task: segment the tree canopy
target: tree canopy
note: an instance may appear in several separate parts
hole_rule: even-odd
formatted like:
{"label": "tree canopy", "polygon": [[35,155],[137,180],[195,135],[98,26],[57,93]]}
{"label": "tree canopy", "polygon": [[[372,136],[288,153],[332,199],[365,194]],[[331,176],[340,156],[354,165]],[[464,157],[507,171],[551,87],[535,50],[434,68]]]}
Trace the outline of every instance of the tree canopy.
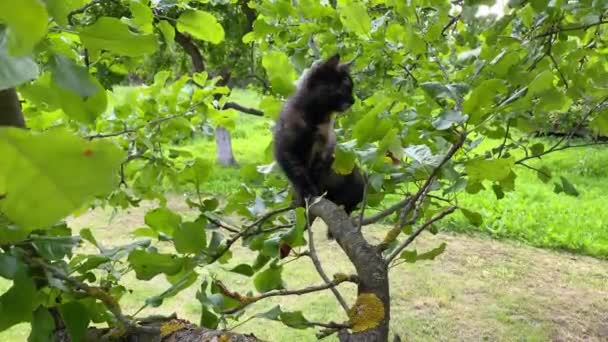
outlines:
{"label": "tree canopy", "polygon": [[[134,273],[142,285],[163,275],[172,286],[141,305],[155,307],[186,288],[197,286],[201,312],[200,327],[214,331],[227,320],[252,318],[277,320],[294,329],[317,328],[320,337],[339,332],[340,340],[387,340],[390,315],[389,264],[432,259],[446,250],[444,243],[426,252],[407,248],[425,229],[434,232],[440,219],[458,210],[477,226],[483,221],[480,214],[458,205],[458,195],[492,189],[499,201],[515,189],[516,176],[521,167],[536,171],[539,181],[567,196],[578,196],[576,185],[535,161],[548,154],[590,144],[601,144],[608,131],[608,2],[601,0],[510,0],[503,16],[476,16],[480,6],[494,4],[493,0],[68,0],[0,1],[0,127],[0,195],[0,277],[12,280],[13,286],[0,296],[0,331],[22,322],[31,322],[30,342],[66,338],[76,341],[91,333],[92,323],[107,323],[108,328],[95,336],[111,339],[130,334],[160,334],[163,338],[184,327],[184,323],[150,325],[136,312],[123,312],[119,303],[126,290],[121,281],[126,273]],[[287,181],[273,162],[270,144],[260,165],[240,165],[243,187],[226,196],[207,192],[205,187],[214,162],[175,147],[211,129],[216,135],[220,163],[236,164],[229,141],[239,114],[275,120],[285,100],[295,91],[298,79],[314,62],[337,53],[353,63],[356,105],[337,120],[338,140],[334,170],[347,174],[356,163],[365,171],[367,183],[364,209],[350,217],[326,199],[311,204],[309,208],[291,208]],[[122,212],[148,199],[158,204],[146,213],[145,226],[133,232],[137,240],[125,246],[107,246],[98,242],[89,228],[74,234],[65,219],[91,207],[108,207]],[[311,322],[300,312],[277,306],[259,314],[247,312],[248,306],[269,297],[307,293],[331,289],[348,313],[348,322]],[[326,276],[315,252],[311,229],[305,230],[308,210],[324,220],[358,273]],[[230,270],[253,279],[253,291],[240,294],[219,279],[202,276],[200,270],[208,265],[227,262],[237,241],[256,253],[257,257]],[[299,289],[288,288],[281,274],[289,265],[278,258],[283,243],[295,248],[290,258],[310,257],[326,282]],[[260,108],[252,108],[229,97],[234,88],[249,87],[261,95]],[[184,202],[199,213],[193,218],[167,208],[167,195],[185,193]],[[363,237],[366,224],[385,223],[385,240],[375,244]],[[336,289],[343,282],[357,283],[357,300],[348,304]],[[97,253],[81,253],[76,248],[83,243],[96,247]],[[550,144],[533,139],[542,134],[558,135]],[[496,142],[490,150],[477,148],[484,139]]]}

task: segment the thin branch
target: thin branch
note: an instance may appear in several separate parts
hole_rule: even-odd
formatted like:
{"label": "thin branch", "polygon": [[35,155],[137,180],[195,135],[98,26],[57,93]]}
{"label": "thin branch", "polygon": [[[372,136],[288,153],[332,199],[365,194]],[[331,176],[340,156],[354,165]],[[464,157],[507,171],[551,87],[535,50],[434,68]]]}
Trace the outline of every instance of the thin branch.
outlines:
{"label": "thin branch", "polygon": [[548,55],[558,72],[562,81],[564,84],[566,89],[568,89],[569,88],[567,79],[566,79],[564,74],[563,73],[556,60],[551,51],[549,51]]}
{"label": "thin branch", "polygon": [[90,140],[102,138],[106,138],[119,136],[132,133],[149,126],[153,126],[161,123],[167,121],[182,117],[187,117],[195,115],[190,113],[188,114],[180,114],[172,115],[153,120],[141,125],[131,128],[125,129],[121,131],[110,133],[102,133],[93,135],[85,136],[84,139]]}
{"label": "thin branch", "polygon": [[256,302],[267,298],[280,296],[301,295],[322,291],[335,288],[338,285],[345,282],[350,282],[357,283],[357,277],[353,275],[337,279],[325,284],[313,286],[295,290],[282,289],[269,291],[256,296],[243,296],[235,292],[228,290],[220,281],[216,282],[222,294],[241,302],[240,306],[223,311],[222,314],[233,314]]}
{"label": "thin branch", "polygon": [[308,201],[306,201],[306,218],[308,235],[309,243],[309,255],[318,273],[326,284],[328,285],[334,295],[348,316],[349,311],[349,307],[345,300],[340,293],[335,287],[332,282],[324,271],[316,252],[314,241],[313,231],[310,226]]}
{"label": "thin branch", "polygon": [[572,128],[568,134],[563,137],[556,143],[550,148],[542,153],[534,155],[530,155],[522,158],[515,162],[519,164],[526,161],[531,159],[540,158],[550,153],[576,147],[582,147],[596,145],[604,145],[606,142],[601,142],[585,144],[573,145],[566,144],[566,145],[559,147],[564,142],[570,140],[577,130],[579,130],[582,126],[592,114],[600,109],[608,101],[608,97],[606,97],[597,104],[586,113],[576,126]]}
{"label": "thin branch", "polygon": [[446,31],[453,25],[461,18],[462,13],[455,16],[451,16],[450,19],[450,20],[443,28],[441,32],[442,36],[446,37]]}
{"label": "thin branch", "polygon": [[292,205],[288,207],[282,208],[269,212],[265,214],[255,221],[234,235],[226,241],[225,247],[218,252],[210,256],[212,257],[206,262],[210,264],[220,259],[231,247],[234,243],[244,236],[251,236],[251,229],[260,226],[267,220],[277,214],[290,210],[294,208]]}
{"label": "thin branch", "polygon": [[382,219],[403,208],[409,207],[408,213],[412,206],[417,201],[430,185],[441,169],[453,156],[463,144],[466,138],[466,132],[460,134],[456,142],[451,147],[435,169],[431,173],[431,174],[424,184],[416,194],[405,199],[384,210],[369,218],[365,218],[363,221],[363,225],[374,223]]}
{"label": "thin branch", "polygon": [[531,166],[523,162],[517,162],[515,163],[525,167],[529,169],[537,172],[544,175],[545,176],[549,178],[552,176],[543,171],[537,168]]}
{"label": "thin branch", "polygon": [[95,286],[91,286],[75,278],[68,276],[60,269],[48,264],[42,259],[24,255],[24,258],[27,263],[42,268],[56,278],[63,281],[75,290],[97,300],[101,301],[121,325],[120,330],[124,329],[123,333],[129,331],[134,331],[148,333],[159,333],[158,328],[142,326],[138,326],[124,315],[118,303],[105,289]]}
{"label": "thin branch", "polygon": [[358,223],[357,230],[360,231],[362,227],[362,223],[364,218],[364,214],[367,202],[368,191],[369,183],[367,175],[363,175],[365,181],[363,193],[363,198],[361,206],[361,208],[358,219]]}
{"label": "thin branch", "polygon": [[225,223],[224,223],[212,216],[207,213],[202,213],[203,216],[208,220],[217,226],[222,228],[233,233],[240,233],[240,230]]}
{"label": "thin branch", "polygon": [[454,212],[457,208],[456,206],[452,206],[435,216],[425,223],[412,234],[405,240],[387,256],[386,261],[388,265],[395,257],[397,257],[401,252],[401,251],[411,244],[423,231],[434,223],[448,215]]}
{"label": "thin branch", "polygon": [[75,15],[84,13],[87,10],[93,6],[101,3],[104,0],[95,0],[79,8],[74,10],[68,13],[67,18],[68,22],[72,27],[74,25],[73,20],[73,16]]}
{"label": "thin branch", "polygon": [[511,122],[510,118],[508,121],[507,119],[507,125],[505,134],[503,142],[500,147],[499,153],[498,154],[498,158],[501,158],[504,148],[506,144],[507,139],[508,139]]}
{"label": "thin branch", "polygon": [[583,25],[568,27],[558,27],[550,30],[541,34],[532,37],[532,39],[536,39],[545,37],[556,34],[562,32],[581,30],[586,30],[593,27],[598,26],[605,24],[608,24],[608,20],[601,20],[599,21],[594,23]]}
{"label": "thin branch", "polygon": [[264,112],[260,110],[253,108],[246,107],[234,102],[228,102],[226,103],[225,103],[222,109],[234,109],[243,113],[249,114],[257,116],[264,116]]}

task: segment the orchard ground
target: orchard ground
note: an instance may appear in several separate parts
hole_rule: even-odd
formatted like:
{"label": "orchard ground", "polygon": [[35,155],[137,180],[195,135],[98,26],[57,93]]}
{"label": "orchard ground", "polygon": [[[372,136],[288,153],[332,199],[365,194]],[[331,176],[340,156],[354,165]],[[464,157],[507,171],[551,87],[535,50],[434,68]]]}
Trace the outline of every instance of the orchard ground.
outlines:
{"label": "orchard ground", "polygon": [[[604,187],[608,182],[608,148],[588,147],[557,152],[533,163],[550,167],[555,179],[565,175],[581,194],[578,198],[553,193],[553,185],[540,182],[533,170],[517,169],[516,192],[507,194],[499,201],[491,190],[460,199],[461,206],[481,213],[484,219],[482,227],[473,227],[460,213],[441,222],[439,235],[424,234],[416,243],[417,250],[424,251],[447,241],[447,251],[435,260],[397,266],[391,273],[392,329],[406,340],[424,341],[447,340],[526,340],[539,341],[608,340],[608,261],[608,213],[604,210],[608,197]],[[92,211],[70,220],[73,229],[92,228],[97,240],[113,245],[132,242],[133,238],[128,233],[144,225],[143,215],[154,203],[144,203],[143,207],[116,214],[101,210]],[[232,135],[235,154],[241,166],[259,163],[270,140],[270,120],[241,114]],[[300,297],[284,297],[263,301],[250,307],[244,318],[280,304],[287,310],[301,310],[308,319],[316,321],[342,321],[346,316],[328,292]],[[313,329],[294,330],[272,321],[254,320],[241,325],[236,329],[272,341],[315,341]],[[162,276],[155,282],[139,283],[132,275],[123,279],[131,291],[121,302],[127,314],[135,312],[147,298],[158,294],[169,286]],[[225,271],[240,263],[249,261],[253,254],[239,247],[233,250],[234,257],[228,264],[209,267],[202,276],[215,275],[236,290],[252,289],[251,279]],[[350,272],[352,267],[341,251],[324,238],[324,228],[318,221],[314,228],[321,257],[328,273]],[[198,322],[200,311],[193,286],[157,309],[146,309],[143,314],[175,312],[181,317]],[[284,278],[289,289],[322,282],[309,261],[303,258],[286,267]],[[242,181],[239,169],[216,167],[205,192],[224,194],[236,190]],[[211,160],[216,156],[213,138],[199,138],[191,144],[180,146],[198,156]],[[30,327],[23,323],[0,334],[0,341],[25,341]],[[240,104],[257,107],[257,97],[250,92],[236,91]],[[185,212],[189,210],[176,195],[169,204],[173,209]],[[378,239],[382,236],[383,225],[366,228],[370,237]],[[346,285],[341,288],[350,300],[355,296],[355,286]],[[501,141],[486,141],[480,148],[497,145]],[[0,292],[8,288],[11,283],[1,280]],[[91,246],[85,244],[81,252],[93,251]],[[229,328],[239,324],[229,321]]]}

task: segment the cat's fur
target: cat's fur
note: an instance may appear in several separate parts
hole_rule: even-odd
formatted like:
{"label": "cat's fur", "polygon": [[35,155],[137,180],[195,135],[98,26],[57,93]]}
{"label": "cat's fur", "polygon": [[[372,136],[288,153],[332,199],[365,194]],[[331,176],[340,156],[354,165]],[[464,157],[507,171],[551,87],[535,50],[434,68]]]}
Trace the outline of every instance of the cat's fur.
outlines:
{"label": "cat's fur", "polygon": [[349,74],[349,64],[339,64],[340,55],[336,55],[311,68],[301,81],[295,93],[287,102],[282,110],[274,132],[274,152],[275,160],[286,175],[294,189],[294,203],[303,207],[305,198],[311,198],[327,192],[326,198],[343,207],[349,215],[363,199],[364,180],[359,169],[355,167],[349,175],[338,175],[332,168],[336,139],[332,114],[336,112],[344,112],[354,104],[352,79]]}

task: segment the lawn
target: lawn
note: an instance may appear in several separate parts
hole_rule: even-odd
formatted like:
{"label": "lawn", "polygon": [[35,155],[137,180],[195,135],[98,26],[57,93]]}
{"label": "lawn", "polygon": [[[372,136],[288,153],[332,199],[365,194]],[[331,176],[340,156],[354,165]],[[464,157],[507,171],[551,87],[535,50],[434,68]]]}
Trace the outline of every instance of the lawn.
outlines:
{"label": "lawn", "polygon": [[[566,177],[580,192],[580,197],[574,197],[555,193],[553,182],[546,184],[540,181],[535,172],[519,166],[515,170],[517,175],[515,192],[505,194],[505,198],[497,200],[491,188],[474,195],[464,194],[459,197],[459,205],[482,214],[484,221],[480,227],[472,226],[460,212],[446,220],[450,223],[444,229],[459,232],[484,232],[496,238],[515,239],[534,246],[575,252],[602,258],[608,257],[608,211],[603,209],[608,201],[608,193],[604,190],[608,182],[608,148],[600,146],[570,149],[553,153],[529,164],[537,167],[544,166],[549,168],[554,176],[552,181],[558,181],[560,176]],[[240,115],[232,134],[235,157],[241,165],[253,164],[263,162],[266,150],[271,140],[271,120],[248,115]],[[205,190],[212,193],[229,193],[240,187],[239,170],[235,168],[216,167]],[[184,147],[203,158],[214,158],[216,151],[214,138],[199,138],[191,145]],[[244,90],[238,90],[232,95],[247,106],[256,107],[257,102],[255,93]],[[502,141],[496,140],[488,140],[479,145],[477,150],[482,151],[497,145]],[[538,140],[550,147],[552,140]]]}

